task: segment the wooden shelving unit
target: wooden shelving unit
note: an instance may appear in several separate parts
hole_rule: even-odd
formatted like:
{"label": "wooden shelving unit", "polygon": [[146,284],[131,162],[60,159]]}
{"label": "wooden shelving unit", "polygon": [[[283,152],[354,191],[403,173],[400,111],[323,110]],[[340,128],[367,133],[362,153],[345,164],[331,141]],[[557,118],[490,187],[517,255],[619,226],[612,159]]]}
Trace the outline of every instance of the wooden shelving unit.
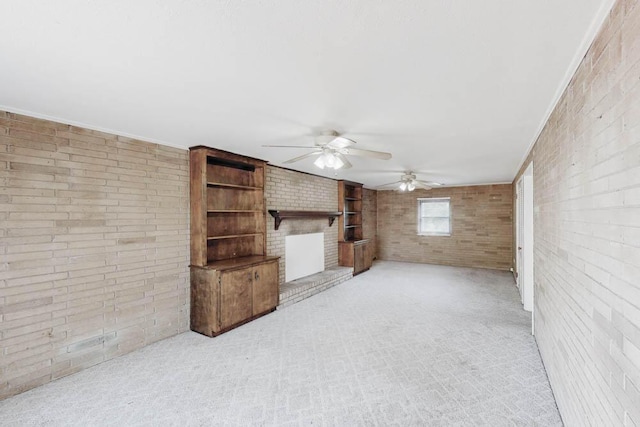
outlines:
{"label": "wooden shelving unit", "polygon": [[278,302],[278,257],[266,257],[266,223],[264,189],[266,162],[207,147],[199,146],[190,148],[191,259],[191,329],[212,337],[275,309]]}
{"label": "wooden shelving unit", "polygon": [[344,213],[340,221],[339,237],[339,241],[344,242],[351,242],[363,239],[362,228],[362,184],[342,180],[338,182],[339,210]]}
{"label": "wooden shelving unit", "polygon": [[367,239],[363,239],[362,216],[363,200],[362,193],[363,191],[362,184],[341,180],[338,183],[338,208],[344,214],[339,219],[339,228],[338,232],[339,248],[339,264],[342,266],[354,267],[354,275],[360,273],[369,269],[372,262],[372,250],[370,241]]}

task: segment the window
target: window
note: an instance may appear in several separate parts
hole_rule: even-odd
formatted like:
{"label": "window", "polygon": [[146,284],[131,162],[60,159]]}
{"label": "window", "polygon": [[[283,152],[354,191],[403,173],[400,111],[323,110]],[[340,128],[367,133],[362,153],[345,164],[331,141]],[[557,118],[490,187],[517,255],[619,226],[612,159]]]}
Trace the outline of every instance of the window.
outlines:
{"label": "window", "polygon": [[451,216],[450,197],[445,198],[418,198],[418,235],[443,236],[451,236]]}

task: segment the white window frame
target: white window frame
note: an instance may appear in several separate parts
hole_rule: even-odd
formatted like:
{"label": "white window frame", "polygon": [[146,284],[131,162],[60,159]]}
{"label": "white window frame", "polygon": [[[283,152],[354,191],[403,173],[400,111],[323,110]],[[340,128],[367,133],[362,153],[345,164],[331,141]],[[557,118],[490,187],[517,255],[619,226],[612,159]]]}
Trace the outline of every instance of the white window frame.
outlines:
{"label": "white window frame", "polygon": [[[442,236],[446,237],[452,235],[452,216],[451,197],[433,197],[431,198],[418,198],[417,213],[417,234],[421,236]],[[422,205],[423,203],[442,202],[447,200],[449,207],[449,213],[448,217],[449,221],[449,233],[428,232],[424,232],[421,230],[422,216],[421,217]]]}

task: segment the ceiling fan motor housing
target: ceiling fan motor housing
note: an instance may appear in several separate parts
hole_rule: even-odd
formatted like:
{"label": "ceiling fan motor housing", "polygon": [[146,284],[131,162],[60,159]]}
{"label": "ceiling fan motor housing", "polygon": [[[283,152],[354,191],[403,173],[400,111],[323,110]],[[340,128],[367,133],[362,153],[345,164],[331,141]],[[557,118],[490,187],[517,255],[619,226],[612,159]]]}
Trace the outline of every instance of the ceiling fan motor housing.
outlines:
{"label": "ceiling fan motor housing", "polygon": [[326,130],[328,131],[324,131],[319,135],[315,137],[315,144],[318,146],[323,146],[328,144],[338,137],[340,135],[334,130]]}

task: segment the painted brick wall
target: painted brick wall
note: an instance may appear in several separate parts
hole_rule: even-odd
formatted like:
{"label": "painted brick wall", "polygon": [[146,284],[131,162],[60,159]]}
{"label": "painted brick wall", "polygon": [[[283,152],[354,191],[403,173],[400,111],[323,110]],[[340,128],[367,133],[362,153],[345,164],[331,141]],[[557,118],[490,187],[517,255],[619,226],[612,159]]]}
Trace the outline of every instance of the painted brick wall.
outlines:
{"label": "painted brick wall", "polygon": [[[294,171],[269,165],[266,171],[266,177],[265,194],[267,209],[288,210],[305,210],[336,211],[338,207],[337,181],[331,179]],[[325,268],[333,267],[338,265],[338,220],[329,228],[328,219],[290,219],[282,221],[278,231],[274,230],[274,219],[268,214],[267,221],[267,255],[280,256],[280,284],[285,283],[285,236],[289,235],[324,232],[325,256]]]}
{"label": "painted brick wall", "polygon": [[[512,238],[512,184],[439,188],[409,192],[379,191],[377,196],[378,218],[378,258],[388,260],[427,263],[457,266],[486,268],[508,270],[511,266]],[[452,235],[447,237],[443,236],[417,236],[417,197],[451,197],[452,223]]]}
{"label": "painted brick wall", "polygon": [[0,111],[0,398],[21,392],[188,329],[188,265],[189,261],[188,200],[188,152],[180,150]]}
{"label": "painted brick wall", "polygon": [[375,190],[363,188],[362,223],[363,221],[363,238],[371,239],[371,244],[374,249],[374,255],[377,254],[377,196],[378,192]]}
{"label": "painted brick wall", "polygon": [[567,426],[590,425],[640,426],[640,7],[636,1],[618,1],[548,121],[524,167],[533,159],[534,169],[534,263],[536,337],[563,420]]}

